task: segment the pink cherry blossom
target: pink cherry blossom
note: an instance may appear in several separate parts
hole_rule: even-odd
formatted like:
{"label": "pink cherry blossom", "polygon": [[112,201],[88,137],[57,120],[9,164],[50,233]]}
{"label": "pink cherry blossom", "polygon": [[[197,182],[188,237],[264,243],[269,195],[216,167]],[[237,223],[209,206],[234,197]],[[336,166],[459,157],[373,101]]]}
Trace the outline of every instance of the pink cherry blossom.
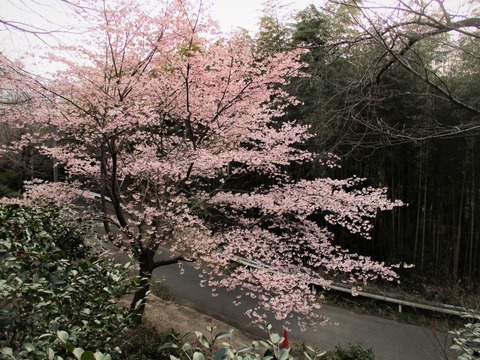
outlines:
{"label": "pink cherry blossom", "polygon": [[[173,0],[151,10],[130,1],[90,2],[90,30],[84,43],[56,49],[50,59],[65,66],[50,81],[12,70],[16,67],[2,57],[9,70],[1,78],[2,84],[30,97],[27,105],[13,107],[2,104],[3,120],[21,129],[19,138],[0,148],[1,156],[33,146],[44,155],[57,159],[68,175],[68,181],[55,184],[44,183],[27,193],[27,199],[41,197],[64,204],[89,191],[99,192],[100,200],[92,204],[101,216],[108,238],[139,261],[141,275],[150,276],[155,267],[166,264],[154,260],[154,253],[168,247],[179,255],[170,262],[196,259],[206,276],[203,281],[212,287],[243,288],[247,296],[257,299],[260,305],[247,314],[258,322],[264,319],[269,311],[278,319],[290,321],[292,313],[307,319],[319,306],[317,289],[328,289],[335,276],[352,285],[352,294],[360,284],[376,279],[393,280],[399,278],[392,267],[363,256],[352,254],[335,244],[331,226],[340,226],[352,233],[368,238],[378,211],[390,210],[402,202],[389,200],[387,190],[361,186],[363,179],[320,179],[295,181],[289,171],[290,165],[320,161],[319,156],[300,146],[312,136],[307,127],[294,122],[279,122],[287,107],[299,103],[282,89],[290,77],[303,76],[300,50],[268,55],[257,53],[254,40],[240,33],[228,38],[223,36],[200,4],[184,0]],[[257,263],[256,267],[230,264],[239,256]],[[335,163],[331,156],[324,166],[331,166]],[[146,294],[140,292],[134,302]]]}

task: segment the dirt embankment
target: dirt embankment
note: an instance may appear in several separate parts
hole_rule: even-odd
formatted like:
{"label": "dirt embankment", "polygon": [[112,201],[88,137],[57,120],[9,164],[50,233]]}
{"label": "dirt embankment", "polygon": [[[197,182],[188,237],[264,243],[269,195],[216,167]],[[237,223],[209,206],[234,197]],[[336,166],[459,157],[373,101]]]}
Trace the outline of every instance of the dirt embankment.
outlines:
{"label": "dirt embankment", "polygon": [[[223,331],[228,331],[233,328],[225,323],[187,307],[175,303],[170,301],[165,301],[160,298],[150,294],[147,302],[145,316],[147,322],[160,332],[167,332],[173,329],[182,335],[186,334],[187,332],[200,331],[208,338],[210,338],[208,327],[215,326],[214,334]],[[250,345],[255,339],[250,335],[235,329],[234,333],[235,337],[231,343],[234,348],[239,348],[246,345]]]}

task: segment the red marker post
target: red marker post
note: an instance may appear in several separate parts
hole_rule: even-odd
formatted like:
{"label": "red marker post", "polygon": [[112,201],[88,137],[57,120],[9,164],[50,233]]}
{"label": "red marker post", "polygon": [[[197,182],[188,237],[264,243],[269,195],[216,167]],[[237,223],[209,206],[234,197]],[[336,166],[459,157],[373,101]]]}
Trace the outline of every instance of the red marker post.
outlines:
{"label": "red marker post", "polygon": [[286,329],[284,329],[284,333],[283,335],[284,339],[281,345],[281,348],[287,348],[289,347],[288,338],[288,333]]}

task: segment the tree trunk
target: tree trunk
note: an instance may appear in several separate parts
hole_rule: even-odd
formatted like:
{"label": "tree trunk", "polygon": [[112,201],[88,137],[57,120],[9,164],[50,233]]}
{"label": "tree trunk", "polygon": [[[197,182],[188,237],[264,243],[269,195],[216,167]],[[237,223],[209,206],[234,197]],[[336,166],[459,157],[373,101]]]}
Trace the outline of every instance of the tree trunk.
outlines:
{"label": "tree trunk", "polygon": [[159,267],[177,263],[181,261],[195,261],[193,260],[186,260],[182,255],[166,260],[155,261],[154,258],[156,253],[154,250],[147,248],[143,248],[138,256],[139,268],[139,274],[140,280],[138,289],[135,293],[132,301],[130,305],[130,309],[134,314],[134,319],[135,323],[140,324],[142,321],[145,310],[146,300],[147,302],[147,296],[152,280],[152,274],[155,269]]}
{"label": "tree trunk", "polygon": [[465,190],[466,174],[466,164],[467,160],[465,159],[463,169],[463,177],[460,198],[457,227],[457,232],[454,244],[453,251],[453,277],[456,281],[459,275],[460,256],[460,252],[462,236],[463,209],[464,205]]}
{"label": "tree trunk", "polygon": [[150,288],[151,278],[151,273],[144,266],[140,265],[139,275],[140,277],[139,288],[135,293],[133,299],[131,303],[130,308],[134,315],[134,323],[141,324],[145,310],[146,298],[148,292]]}

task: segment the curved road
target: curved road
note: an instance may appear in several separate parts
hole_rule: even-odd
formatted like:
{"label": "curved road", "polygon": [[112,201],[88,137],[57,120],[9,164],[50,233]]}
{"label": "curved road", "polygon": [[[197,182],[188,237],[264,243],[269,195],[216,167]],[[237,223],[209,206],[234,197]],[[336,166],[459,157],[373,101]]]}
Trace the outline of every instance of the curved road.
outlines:
{"label": "curved road", "polygon": [[[317,331],[310,329],[302,333],[295,325],[289,334],[289,340],[299,343],[303,342],[318,349],[328,350],[339,344],[344,345],[359,343],[363,348],[373,348],[377,360],[425,360],[456,359],[455,353],[450,349],[451,341],[447,335],[436,332],[417,326],[402,323],[373,316],[358,314],[338,307],[323,305],[319,312],[338,324],[319,327]],[[250,307],[245,302],[251,300],[244,297],[241,305],[236,306],[232,303],[238,292],[229,292],[223,289],[218,289],[218,296],[213,297],[209,289],[199,287],[199,271],[195,269],[193,263],[183,263],[184,273],[180,275],[179,266],[173,265],[158,268],[154,273],[156,280],[164,278],[164,284],[168,286],[174,295],[177,302],[220,320],[236,328],[249,332],[255,332],[255,326],[251,326],[248,319],[244,313]],[[282,323],[272,320],[268,320],[279,333],[282,328]]]}

